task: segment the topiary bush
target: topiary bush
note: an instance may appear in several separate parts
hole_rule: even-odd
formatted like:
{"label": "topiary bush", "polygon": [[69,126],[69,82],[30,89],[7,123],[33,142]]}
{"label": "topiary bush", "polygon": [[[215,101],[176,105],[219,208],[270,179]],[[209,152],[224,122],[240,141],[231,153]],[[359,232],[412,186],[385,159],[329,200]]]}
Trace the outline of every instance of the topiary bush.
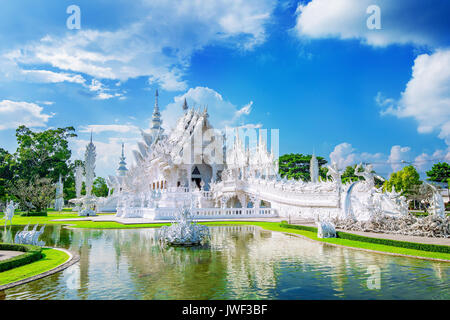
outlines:
{"label": "topiary bush", "polygon": [[42,258],[42,251],[41,247],[37,246],[28,245],[12,244],[0,243],[0,250],[17,251],[26,252],[23,254],[6,260],[0,261],[0,272],[8,270],[25,265],[38,260]]}

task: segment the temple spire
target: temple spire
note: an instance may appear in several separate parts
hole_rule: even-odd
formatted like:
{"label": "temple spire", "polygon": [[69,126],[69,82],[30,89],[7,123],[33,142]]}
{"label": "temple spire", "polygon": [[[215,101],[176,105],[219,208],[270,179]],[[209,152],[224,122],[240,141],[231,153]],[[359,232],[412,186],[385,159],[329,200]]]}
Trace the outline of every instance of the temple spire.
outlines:
{"label": "temple spire", "polygon": [[184,102],[182,108],[184,112],[187,112],[188,108],[188,106],[186,98],[185,97]]}
{"label": "temple spire", "polygon": [[155,133],[160,131],[162,122],[160,117],[161,117],[159,110],[158,99],[159,93],[158,95],[158,90],[156,90],[155,97],[155,102],[154,109],[152,117],[152,128],[151,128]]}
{"label": "temple spire", "polygon": [[122,143],[122,151],[120,159],[119,166],[117,170],[118,177],[119,176],[125,176],[128,170],[126,166],[125,158],[124,153],[124,143]]}

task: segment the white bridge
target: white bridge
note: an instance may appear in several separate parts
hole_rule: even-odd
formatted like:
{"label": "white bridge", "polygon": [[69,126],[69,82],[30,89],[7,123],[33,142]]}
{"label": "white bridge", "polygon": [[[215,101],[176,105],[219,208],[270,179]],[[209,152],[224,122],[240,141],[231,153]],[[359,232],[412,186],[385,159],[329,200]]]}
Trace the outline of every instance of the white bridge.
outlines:
{"label": "white bridge", "polygon": [[[278,215],[277,210],[272,208],[191,208],[191,218],[196,219],[219,219],[242,218],[246,218],[277,217]],[[146,218],[156,220],[172,220],[176,219],[177,209],[164,207],[158,208],[126,207],[128,208],[118,207],[116,216],[120,217],[125,216],[129,218],[133,217],[138,218]]]}

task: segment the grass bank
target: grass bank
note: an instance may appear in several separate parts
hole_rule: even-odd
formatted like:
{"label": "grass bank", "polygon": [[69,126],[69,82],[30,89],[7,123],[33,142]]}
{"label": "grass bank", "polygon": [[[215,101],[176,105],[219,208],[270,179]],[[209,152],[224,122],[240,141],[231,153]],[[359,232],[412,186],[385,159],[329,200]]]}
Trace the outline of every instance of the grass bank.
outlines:
{"label": "grass bank", "polygon": [[23,280],[30,277],[35,276],[50,270],[64,263],[69,259],[69,255],[65,252],[59,250],[47,248],[42,248],[42,257],[40,260],[9,270],[0,273],[0,285],[4,285],[12,283],[18,281]]}

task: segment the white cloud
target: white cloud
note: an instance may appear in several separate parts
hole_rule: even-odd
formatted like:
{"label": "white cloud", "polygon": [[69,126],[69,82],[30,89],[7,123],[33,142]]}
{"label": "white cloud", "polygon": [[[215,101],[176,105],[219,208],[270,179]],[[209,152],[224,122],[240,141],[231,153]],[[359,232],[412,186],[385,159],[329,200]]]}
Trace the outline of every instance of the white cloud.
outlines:
{"label": "white cloud", "polygon": [[[205,2],[188,0],[172,1],[142,1],[141,17],[132,24],[113,31],[103,31],[83,29],[75,33],[68,33],[62,37],[49,35],[37,42],[33,42],[4,54],[3,58],[16,67],[23,65],[48,65],[59,70],[85,74],[98,79],[109,79],[122,81],[146,75],[151,83],[156,83],[165,90],[176,91],[186,90],[187,85],[183,77],[193,53],[209,45],[220,43],[234,46],[246,50],[265,42],[265,27],[277,2],[271,0],[222,0]],[[109,98],[108,92],[98,98]]]}
{"label": "white cloud", "polygon": [[45,127],[48,121],[54,114],[44,114],[44,108],[34,103],[24,102],[20,101],[2,100],[0,103],[0,130],[10,129],[14,129],[21,125],[24,125],[30,127]]}
{"label": "white cloud", "polygon": [[95,125],[81,126],[79,131],[85,133],[93,132],[94,133],[110,132],[127,133],[138,133],[140,129],[136,126],[132,125],[124,125],[112,124],[110,125]]}
{"label": "white cloud", "polygon": [[207,87],[196,87],[188,90],[185,94],[174,97],[174,102],[167,105],[165,109],[161,112],[163,120],[163,127],[167,129],[174,127],[178,118],[182,115],[182,107],[185,97],[190,107],[201,108],[208,107],[209,120],[214,127],[218,129],[222,129],[228,126],[236,125],[238,121],[242,119],[242,117],[250,113],[253,102],[250,102],[241,108],[240,109],[235,105],[230,102],[223,99],[222,95],[214,90]]}
{"label": "white cloud", "polygon": [[422,172],[424,172],[428,170],[432,167],[432,165],[436,163],[446,161],[444,162],[450,163],[450,148],[447,148],[447,150],[437,150],[431,154],[423,153],[418,156],[414,159],[414,165]]}
{"label": "white cloud", "polygon": [[390,164],[393,171],[397,171],[401,169],[404,165],[403,161],[409,162],[410,158],[410,154],[411,148],[409,147],[403,147],[399,145],[394,145],[396,146],[392,146],[390,154],[388,158],[388,163]]}
{"label": "white cloud", "polygon": [[338,167],[342,169],[348,166],[352,165],[356,163],[356,154],[354,153],[355,149],[353,148],[351,144],[345,142],[336,146],[329,156],[332,163],[337,163]]}
{"label": "white cloud", "polygon": [[[420,46],[426,45],[433,47],[448,44],[448,37],[445,25],[448,25],[445,9],[448,5],[445,0],[435,0],[432,7],[424,0],[313,0],[305,5],[300,3],[297,8],[297,18],[294,30],[297,36],[301,38],[323,38],[356,39],[373,46],[386,46],[392,44],[414,44]],[[367,26],[367,20],[370,16],[366,9],[371,5],[378,5],[381,10],[381,30],[370,30]]]}
{"label": "white cloud", "polygon": [[439,50],[432,54],[424,54],[420,55],[415,59],[412,71],[412,77],[409,81],[398,103],[391,99],[383,99],[380,94],[377,97],[378,104],[385,108],[381,114],[391,114],[401,118],[409,117],[413,118],[418,122],[418,133],[430,133],[437,130],[440,138],[445,140],[448,146],[450,143],[450,50]]}
{"label": "white cloud", "polygon": [[91,84],[86,87],[92,92],[96,93],[95,99],[101,100],[105,100],[113,98],[124,98],[123,93],[119,93],[114,90],[107,88],[103,83],[96,79],[92,79]]}

